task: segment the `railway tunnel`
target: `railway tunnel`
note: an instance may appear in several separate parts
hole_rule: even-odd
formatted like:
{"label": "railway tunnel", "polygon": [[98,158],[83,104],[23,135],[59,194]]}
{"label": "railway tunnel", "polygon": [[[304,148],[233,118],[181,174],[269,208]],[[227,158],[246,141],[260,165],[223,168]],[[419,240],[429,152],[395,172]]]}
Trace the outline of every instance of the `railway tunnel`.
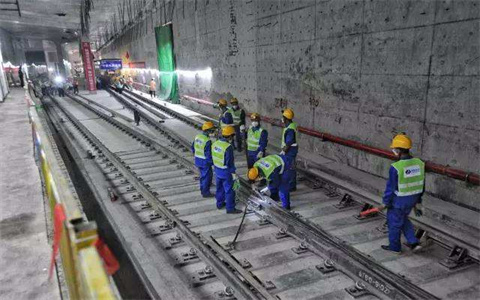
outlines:
{"label": "railway tunnel", "polygon": [[1,299],[440,299],[480,299],[479,197],[480,171],[480,1],[474,0],[155,0],[16,0],[0,2],[0,179]]}

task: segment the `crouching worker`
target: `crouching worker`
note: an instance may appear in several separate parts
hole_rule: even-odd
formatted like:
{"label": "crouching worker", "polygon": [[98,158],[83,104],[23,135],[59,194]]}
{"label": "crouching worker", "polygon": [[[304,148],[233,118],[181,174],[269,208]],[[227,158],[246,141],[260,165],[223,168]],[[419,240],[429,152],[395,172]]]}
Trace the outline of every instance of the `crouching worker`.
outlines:
{"label": "crouching worker", "polygon": [[401,253],[401,233],[403,232],[410,248],[414,251],[421,249],[419,242],[415,235],[414,228],[408,217],[413,208],[416,215],[420,216],[423,214],[420,206],[424,190],[425,170],[425,166],[424,162],[417,158],[413,158],[410,154],[409,150],[413,146],[410,138],[404,134],[398,134],[393,139],[390,147],[394,153],[398,157],[398,161],[392,164],[389,171],[389,176],[383,198],[383,208],[387,208],[387,217],[389,245],[381,245],[382,249],[397,253]]}
{"label": "crouching worker", "polygon": [[210,137],[215,135],[215,128],[212,122],[206,121],[202,126],[202,133],[198,134],[195,138],[191,148],[194,154],[195,158],[195,164],[198,168],[200,173],[200,187],[201,193],[204,198],[212,197],[213,196],[210,191],[213,175],[212,166],[213,164],[211,150],[212,143]]}
{"label": "crouching worker", "polygon": [[267,180],[268,184],[267,188],[261,190],[261,193],[265,194],[269,189],[271,198],[276,201],[281,200],[283,208],[290,210],[290,176],[291,172],[288,172],[288,165],[289,159],[284,155],[270,155],[260,159],[254,164],[253,168],[249,169],[247,176],[251,182],[257,182],[263,179]]}
{"label": "crouching worker", "polygon": [[241,213],[242,211],[235,208],[235,194],[234,185],[238,183],[238,177],[235,172],[236,172],[234,161],[234,153],[232,144],[235,134],[235,130],[233,126],[224,126],[221,131],[221,135],[220,139],[214,142],[212,146],[212,155],[216,179],[216,204],[218,209],[221,209],[226,206],[226,210],[227,214],[232,214]]}

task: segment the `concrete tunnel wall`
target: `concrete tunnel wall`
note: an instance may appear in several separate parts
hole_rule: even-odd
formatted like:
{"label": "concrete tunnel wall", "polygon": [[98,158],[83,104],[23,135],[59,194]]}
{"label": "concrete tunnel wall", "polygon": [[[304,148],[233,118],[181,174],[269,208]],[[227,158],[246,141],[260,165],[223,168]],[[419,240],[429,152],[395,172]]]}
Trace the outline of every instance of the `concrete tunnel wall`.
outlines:
{"label": "concrete tunnel wall", "polygon": [[[212,78],[179,76],[180,94],[215,101],[222,97],[236,96],[249,112],[256,111],[270,117],[280,117],[281,108],[287,106],[295,109],[296,121],[301,125],[378,147],[387,148],[394,134],[403,131],[412,137],[414,143],[413,154],[428,160],[474,172],[480,172],[480,35],[480,3],[476,1],[343,0],[325,1],[303,0],[295,1],[245,0],[239,1],[177,0],[173,9],[172,18],[177,69],[186,70],[212,69]],[[387,177],[390,160],[300,134],[301,153],[320,155],[378,176]],[[152,23],[163,24],[163,20],[153,21],[148,19],[101,51],[103,56],[119,56],[128,50],[133,59],[147,62],[148,68],[157,68],[154,33]],[[479,188],[470,187],[460,181],[430,173],[427,177],[427,190],[440,198],[480,209]],[[212,115],[219,113],[211,108],[188,101],[181,101],[185,105]],[[279,144],[280,128],[270,128],[270,143]]]}

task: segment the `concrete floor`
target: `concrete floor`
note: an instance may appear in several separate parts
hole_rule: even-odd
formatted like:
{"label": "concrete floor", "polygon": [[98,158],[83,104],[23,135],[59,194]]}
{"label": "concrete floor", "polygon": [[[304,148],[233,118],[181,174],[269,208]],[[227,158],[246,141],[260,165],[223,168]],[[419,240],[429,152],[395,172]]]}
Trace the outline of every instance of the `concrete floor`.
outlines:
{"label": "concrete floor", "polygon": [[41,182],[38,169],[33,158],[33,154],[31,132],[23,89],[17,88],[11,90],[4,103],[0,103],[0,242],[0,299],[60,299],[60,292],[56,275],[49,282],[48,273],[51,251],[47,236],[46,216]]}

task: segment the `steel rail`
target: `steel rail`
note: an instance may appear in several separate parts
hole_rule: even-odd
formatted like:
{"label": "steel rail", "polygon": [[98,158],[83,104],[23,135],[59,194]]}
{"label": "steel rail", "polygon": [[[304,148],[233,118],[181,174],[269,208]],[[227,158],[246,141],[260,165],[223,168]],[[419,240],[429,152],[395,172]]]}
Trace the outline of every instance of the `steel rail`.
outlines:
{"label": "steel rail", "polygon": [[[123,119],[129,122],[133,122],[134,121],[133,119],[123,115],[119,113],[114,110],[107,107],[106,106],[91,100],[81,95],[73,95],[85,100],[88,104],[97,106],[101,108],[106,111],[110,112],[113,116],[122,118]],[[65,94],[70,98],[74,100],[77,100],[73,98],[72,98],[70,94],[66,92]]]}
{"label": "steel rail", "polygon": [[[456,236],[448,233],[437,228],[431,227],[433,226],[417,219],[412,219],[412,223],[418,227],[428,232],[429,232],[429,237],[445,247],[452,249],[456,244],[471,250],[469,256],[476,261],[480,263],[480,246],[460,239]],[[299,167],[297,163],[297,169],[301,172],[313,178],[320,178],[320,180],[328,183],[344,191],[347,191],[359,197],[363,201],[372,205],[379,205],[380,203],[357,191],[357,190],[349,188],[318,174],[312,172],[305,168]],[[194,128],[201,128],[201,123],[198,121],[190,119],[189,117],[173,111],[169,108],[156,103],[155,107],[161,109],[167,113],[175,116],[180,115],[179,119],[189,124],[193,124]],[[132,92],[128,92],[131,94],[146,102],[152,102],[142,96]],[[214,121],[215,124],[218,121]]]}
{"label": "steel rail", "polygon": [[[108,161],[112,162],[118,170],[155,210],[163,214],[165,218],[171,221],[189,243],[198,250],[198,254],[204,262],[210,264],[215,271],[216,275],[225,283],[231,284],[233,289],[241,294],[244,299],[258,299],[257,295],[252,291],[252,288],[266,299],[276,299],[273,295],[269,293],[261,283],[254,279],[252,275],[237,263],[232,263],[232,258],[223,256],[220,251],[214,251],[219,248],[204,237],[195,233],[188,228],[184,222],[180,219],[158,200],[151,190],[142,183],[124,164],[113,152],[109,151],[105,145],[79,121],[69,112],[62,107],[54,100],[59,108],[75,126],[75,127],[89,138],[98,148],[98,152],[105,156]],[[141,137],[153,142],[164,150],[170,152],[172,155],[179,156],[146,136]],[[137,135],[140,135],[124,125],[123,128]],[[96,110],[96,113],[105,118],[109,117]],[[247,284],[239,277],[240,275],[247,283]],[[90,108],[93,112],[95,109]]]}
{"label": "steel rail", "polygon": [[253,202],[259,207],[264,209],[273,219],[276,224],[287,229],[288,232],[313,246],[317,253],[327,253],[334,262],[347,274],[365,282],[370,287],[369,291],[383,298],[387,297],[393,299],[438,299],[437,297],[384,267],[358,251],[351,246],[347,245],[337,238],[331,235],[317,225],[291,212],[286,211],[281,208],[270,199],[266,202],[261,199],[250,194],[250,188],[248,184],[245,180],[241,179],[242,183],[243,202],[248,203],[249,200]]}
{"label": "steel rail", "polygon": [[[152,109],[150,106],[143,102],[129,97],[129,99],[133,101],[136,104],[140,106],[149,112],[160,118],[161,121],[169,117],[161,113],[157,110]],[[123,93],[119,95],[124,95]],[[109,91],[110,91],[110,89],[106,90]],[[123,90],[126,91],[128,90]]]}

